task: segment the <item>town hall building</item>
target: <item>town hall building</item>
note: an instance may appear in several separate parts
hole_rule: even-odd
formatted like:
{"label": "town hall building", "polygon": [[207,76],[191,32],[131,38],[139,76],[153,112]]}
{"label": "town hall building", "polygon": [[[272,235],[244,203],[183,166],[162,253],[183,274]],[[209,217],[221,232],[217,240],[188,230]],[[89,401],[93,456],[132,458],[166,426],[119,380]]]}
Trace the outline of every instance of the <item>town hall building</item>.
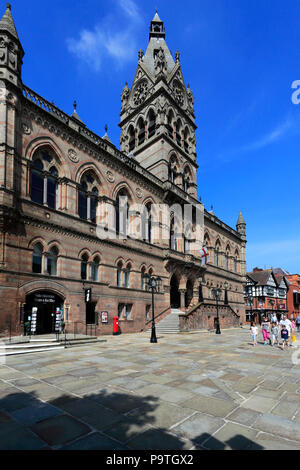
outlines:
{"label": "town hall building", "polygon": [[[126,83],[121,95],[120,149],[113,145],[107,135],[102,138],[86,127],[77,114],[76,106],[72,115],[68,115],[22,82],[23,49],[12,16],[11,7],[8,3],[0,25],[0,269],[0,334],[4,334],[10,326],[15,334],[22,334],[29,319],[35,318],[35,333],[44,334],[55,331],[55,314],[60,311],[68,331],[86,331],[86,325],[92,325],[97,335],[112,334],[113,317],[118,316],[120,333],[139,332],[148,327],[151,316],[152,294],[145,281],[145,275],[161,278],[161,282],[155,294],[155,313],[157,323],[169,315],[177,314],[181,330],[197,328],[214,328],[217,302],[221,328],[245,323],[244,286],[246,279],[246,225],[241,212],[235,228],[231,228],[213,213],[206,210],[197,198],[197,161],[193,91],[184,81],[179,52],[173,57],[166,43],[164,24],[156,13],[150,25],[149,40],[146,52],[139,50],[137,67],[131,87]],[[188,235],[182,225],[179,230],[172,210],[167,224],[162,220],[154,227],[152,208],[160,206],[192,206],[192,222]],[[102,207],[110,207],[115,216],[115,237],[99,237],[99,228],[109,231],[100,212]],[[125,197],[127,221],[140,220],[140,238],[122,231],[121,202]],[[203,230],[198,232],[194,226],[197,209],[203,216]],[[209,254],[206,265],[200,255],[199,247],[204,246]],[[132,210],[137,204],[144,209],[139,212]],[[161,231],[168,229],[168,237],[161,237]],[[214,296],[218,288],[219,298]]]}

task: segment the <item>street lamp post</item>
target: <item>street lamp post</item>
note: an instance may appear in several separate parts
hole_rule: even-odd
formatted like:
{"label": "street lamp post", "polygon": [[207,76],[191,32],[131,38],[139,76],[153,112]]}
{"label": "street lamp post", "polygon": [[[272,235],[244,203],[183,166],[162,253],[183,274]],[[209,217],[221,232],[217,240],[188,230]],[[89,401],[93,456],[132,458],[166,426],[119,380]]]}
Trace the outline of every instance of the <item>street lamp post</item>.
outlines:
{"label": "street lamp post", "polygon": [[216,330],[216,334],[221,334],[220,324],[219,317],[218,303],[221,295],[221,290],[218,288],[214,288],[212,291],[213,294],[216,300],[217,312]]}
{"label": "street lamp post", "polygon": [[225,281],[224,285],[225,289],[225,293],[224,302],[225,305],[228,305],[229,301],[228,303],[228,289],[229,285],[227,281]]}
{"label": "street lamp post", "polygon": [[250,311],[251,321],[254,321],[253,310],[252,311],[253,303],[253,298],[249,292],[248,297],[248,302],[250,307]]}
{"label": "street lamp post", "polygon": [[273,310],[275,302],[275,300],[274,299],[270,299],[269,302],[272,307],[272,316],[273,318],[273,313],[274,311]]}
{"label": "street lamp post", "polygon": [[162,282],[160,277],[154,278],[156,277],[151,277],[147,274],[145,274],[144,277],[146,284],[146,285],[150,290],[151,288],[152,296],[152,329],[150,343],[157,343],[156,330],[154,308],[154,295],[155,291],[159,293],[160,287]]}
{"label": "street lamp post", "polygon": [[203,300],[203,295],[202,286],[203,278],[201,275],[199,278],[199,303],[202,303],[204,299]]}

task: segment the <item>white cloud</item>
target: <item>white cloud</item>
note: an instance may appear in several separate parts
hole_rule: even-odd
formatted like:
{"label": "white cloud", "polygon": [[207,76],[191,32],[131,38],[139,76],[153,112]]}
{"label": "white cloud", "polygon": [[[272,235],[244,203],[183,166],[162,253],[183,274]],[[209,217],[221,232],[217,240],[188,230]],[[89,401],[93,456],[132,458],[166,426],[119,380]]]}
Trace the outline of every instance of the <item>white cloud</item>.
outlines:
{"label": "white cloud", "polygon": [[[87,64],[96,71],[100,71],[103,61],[107,58],[113,58],[116,66],[119,67],[126,62],[134,57],[137,50],[135,38],[135,29],[142,21],[138,7],[133,0],[117,0],[116,5],[121,18],[118,18],[118,14],[110,15],[105,18],[91,30],[83,29],[80,33],[78,38],[67,38],[67,45],[70,52],[82,62]],[[119,26],[125,16],[126,21],[126,25],[123,29]]]}
{"label": "white cloud", "polygon": [[251,143],[241,147],[240,151],[247,151],[260,149],[265,147],[273,143],[278,140],[292,127],[292,123],[291,121],[287,119],[272,131],[264,136]]}

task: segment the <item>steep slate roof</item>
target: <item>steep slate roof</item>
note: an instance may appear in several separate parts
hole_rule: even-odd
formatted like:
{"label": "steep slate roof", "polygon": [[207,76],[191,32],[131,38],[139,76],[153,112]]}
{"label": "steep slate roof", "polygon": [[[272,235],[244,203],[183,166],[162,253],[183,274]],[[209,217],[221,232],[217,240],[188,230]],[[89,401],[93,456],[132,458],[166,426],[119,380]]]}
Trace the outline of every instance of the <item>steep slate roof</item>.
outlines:
{"label": "steep slate roof", "polygon": [[8,2],[7,4],[7,8],[0,22],[0,30],[4,30],[10,32],[18,41],[19,39],[17,32],[11,12],[11,6]]}
{"label": "steep slate roof", "polygon": [[258,285],[263,286],[267,285],[267,283],[271,275],[272,275],[274,279],[277,286],[279,286],[283,279],[288,288],[290,284],[283,273],[275,272],[271,269],[267,269],[269,270],[264,270],[252,272],[247,272],[247,276],[251,279]]}
{"label": "steep slate roof", "polygon": [[272,270],[270,269],[268,270],[266,270],[254,272],[248,272],[247,275],[250,278],[259,285],[266,285],[270,277],[271,274],[272,276]]}

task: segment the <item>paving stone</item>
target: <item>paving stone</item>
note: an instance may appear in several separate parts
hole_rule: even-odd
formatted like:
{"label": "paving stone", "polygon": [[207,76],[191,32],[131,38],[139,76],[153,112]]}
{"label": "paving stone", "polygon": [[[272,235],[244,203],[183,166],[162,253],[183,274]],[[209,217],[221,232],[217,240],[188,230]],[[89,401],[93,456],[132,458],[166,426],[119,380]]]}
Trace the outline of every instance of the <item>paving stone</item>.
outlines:
{"label": "paving stone", "polygon": [[218,399],[198,395],[193,398],[185,401],[180,405],[188,408],[215,416],[220,417],[225,417],[238,406],[234,403],[229,401]]}
{"label": "paving stone", "polygon": [[100,450],[110,450],[117,451],[130,450],[126,446],[102,434],[96,432],[84,437],[79,439],[75,442],[61,448],[61,450],[70,451],[76,451],[81,450],[79,451]]}
{"label": "paving stone", "polygon": [[225,424],[225,422],[223,419],[206,415],[202,413],[196,413],[182,423],[177,426],[172,428],[172,432],[191,441],[196,444],[200,444],[204,441],[206,437],[206,433],[210,433],[213,434]]}
{"label": "paving stone", "polygon": [[262,387],[259,386],[255,391],[255,396],[261,396],[267,398],[277,399],[279,400],[282,396],[284,393],[284,391],[280,389],[278,390],[274,390],[266,389]]}
{"label": "paving stone", "polygon": [[31,406],[14,411],[11,411],[11,414],[15,420],[25,425],[29,426],[35,423],[51,417],[57,416],[62,413],[60,410],[50,405],[41,402],[34,401]]}
{"label": "paving stone", "polygon": [[[265,433],[259,433],[259,435],[252,440],[265,450],[276,450],[277,452],[281,450],[300,450],[300,443],[293,441],[285,440],[271,434]],[[256,449],[255,445],[248,450],[254,450]]]}
{"label": "paving stone", "polygon": [[236,422],[243,425],[248,426],[252,426],[255,422],[257,418],[262,414],[258,412],[250,409],[240,407],[240,408],[237,409],[232,413],[226,417],[227,420]]}
{"label": "paving stone", "polygon": [[139,435],[127,442],[127,446],[135,450],[187,450],[191,448],[191,443],[187,442],[172,434],[167,432],[163,429],[153,429]]}
{"label": "paving stone", "polygon": [[44,441],[51,446],[61,445],[65,444],[86,434],[90,433],[90,428],[86,425],[82,423],[70,416],[64,415],[54,417],[41,421],[30,428],[35,433]]}
{"label": "paving stone", "polygon": [[257,419],[254,425],[256,429],[269,433],[271,429],[275,435],[287,439],[294,441],[300,442],[300,422],[293,421],[286,419],[270,414],[263,414]]}
{"label": "paving stone", "polygon": [[278,400],[271,399],[264,397],[257,396],[253,396],[241,404],[242,407],[248,408],[259,412],[266,413],[270,412],[270,411],[278,402]]}
{"label": "paving stone", "polygon": [[224,450],[228,449],[235,450],[246,450],[250,448],[257,450],[263,450],[262,446],[261,446],[254,442],[254,440],[258,432],[240,425],[231,423],[227,423],[227,424],[214,434],[213,438],[210,438],[203,444],[204,448],[212,450]]}
{"label": "paving stone", "polygon": [[236,374],[228,373],[223,375],[220,378],[221,380],[226,381],[233,382],[237,382],[244,378],[244,376]]}
{"label": "paving stone", "polygon": [[299,404],[294,402],[290,402],[283,400],[281,400],[276,407],[272,409],[271,414],[273,414],[280,417],[290,419],[297,414],[297,412],[299,409]]}
{"label": "paving stone", "polygon": [[179,406],[164,402],[160,402],[152,406],[149,404],[131,411],[128,414],[130,417],[141,420],[141,416],[145,416],[146,422],[153,427],[170,429],[170,427],[191,416],[194,412],[193,410]]}
{"label": "paving stone", "polygon": [[13,450],[26,450],[24,451],[33,450],[39,450],[45,447],[45,443],[37,436],[27,428],[16,423],[14,423],[14,427],[6,426],[5,432],[0,434],[0,450],[12,451]]}

